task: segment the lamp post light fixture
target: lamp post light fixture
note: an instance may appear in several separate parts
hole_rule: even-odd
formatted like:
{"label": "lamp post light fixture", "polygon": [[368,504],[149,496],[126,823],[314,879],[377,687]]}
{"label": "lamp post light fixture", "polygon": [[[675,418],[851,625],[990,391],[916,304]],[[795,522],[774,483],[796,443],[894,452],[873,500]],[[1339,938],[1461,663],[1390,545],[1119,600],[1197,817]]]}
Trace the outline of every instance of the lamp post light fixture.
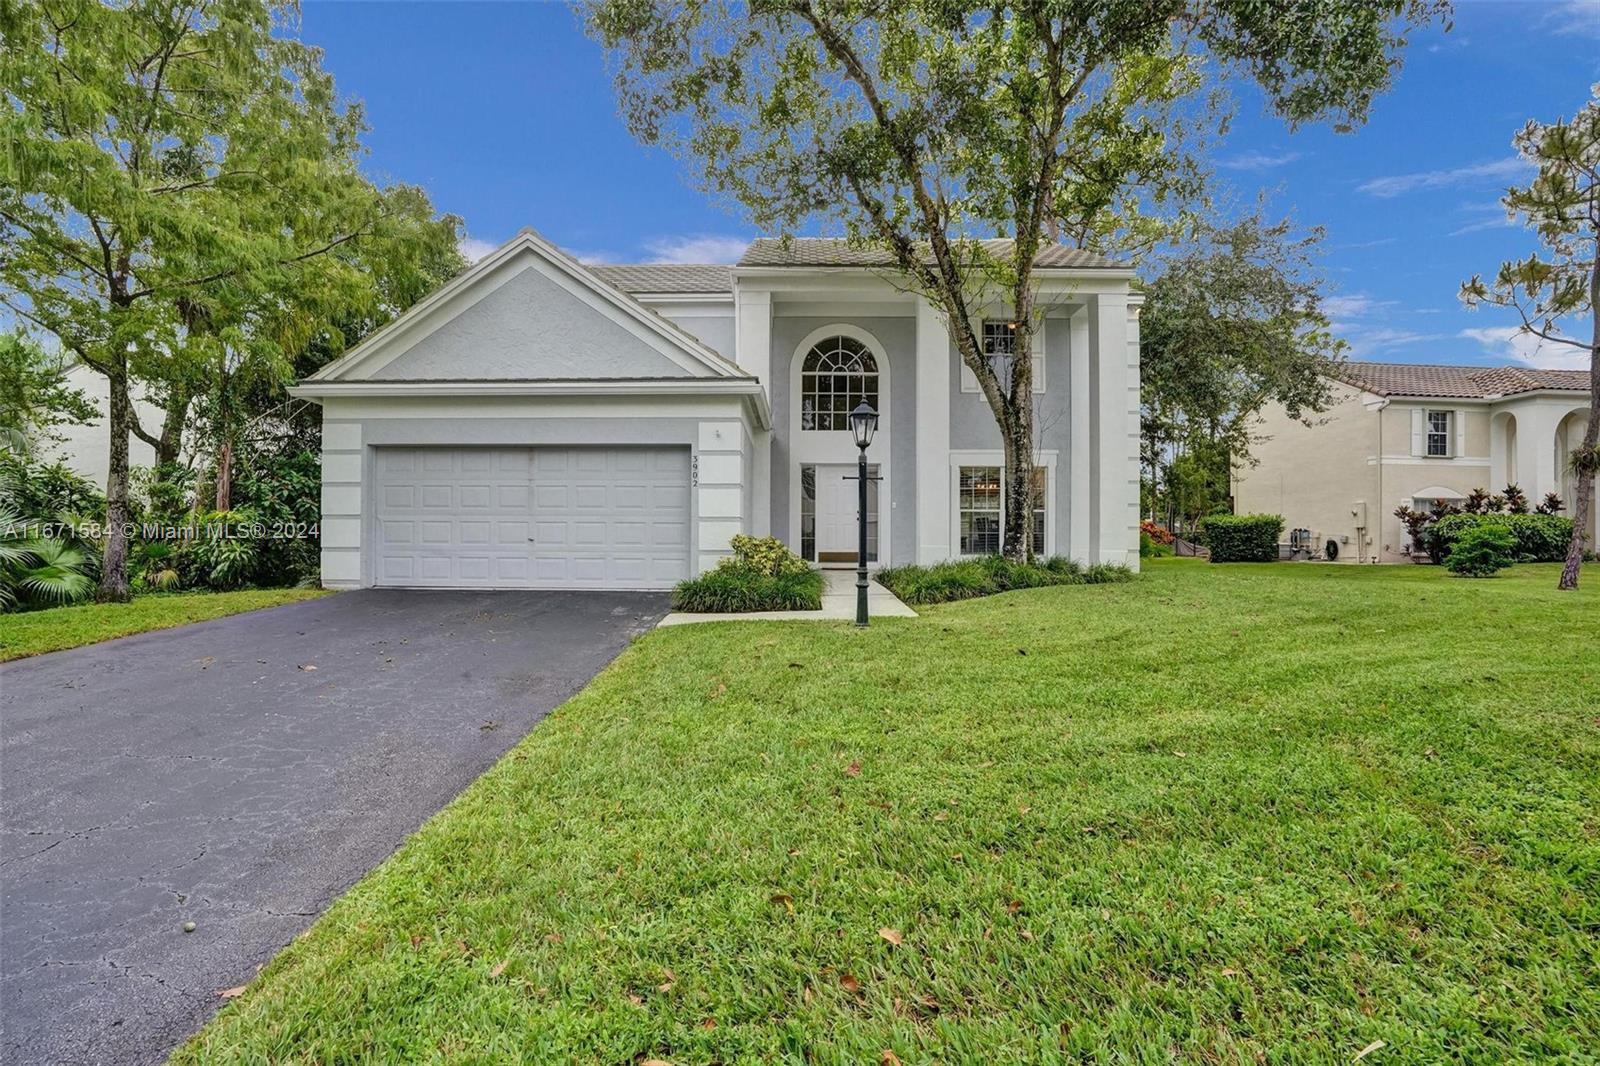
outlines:
{"label": "lamp post light fixture", "polygon": [[858,477],[858,549],[856,625],[864,628],[868,623],[868,584],[867,561],[868,537],[868,474],[867,451],[877,427],[879,416],[873,407],[864,400],[848,416],[855,443],[859,450]]}

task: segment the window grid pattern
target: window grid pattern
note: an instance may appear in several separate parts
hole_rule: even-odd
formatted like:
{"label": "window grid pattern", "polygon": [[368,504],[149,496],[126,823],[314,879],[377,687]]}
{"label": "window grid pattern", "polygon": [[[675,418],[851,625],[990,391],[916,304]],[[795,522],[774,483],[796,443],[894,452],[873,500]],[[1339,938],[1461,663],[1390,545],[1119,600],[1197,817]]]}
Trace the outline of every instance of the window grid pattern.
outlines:
{"label": "window grid pattern", "polygon": [[1449,453],[1450,423],[1450,411],[1428,411],[1427,416],[1427,429],[1426,454],[1430,457],[1447,457]]}
{"label": "window grid pattern", "polygon": [[[958,493],[960,554],[965,555],[991,555],[1000,553],[1002,541],[1003,505],[1002,468],[994,466],[964,466],[959,469]],[[1032,474],[1033,506],[1031,528],[1031,551],[1037,556],[1045,555],[1048,506],[1048,467],[1034,467]]]}
{"label": "window grid pattern", "polygon": [[803,431],[849,431],[849,413],[863,401],[881,413],[878,366],[874,357],[864,344],[850,337],[836,336],[819,342],[807,354],[802,364],[800,426]]}
{"label": "window grid pattern", "polygon": [[[801,486],[801,558],[809,562],[817,562],[817,466],[803,463],[800,468]],[[879,560],[879,465],[869,465],[867,524],[867,557],[869,563]]]}
{"label": "window grid pattern", "polygon": [[986,358],[999,381],[1008,385],[1011,379],[1011,368],[1016,344],[1016,323],[1009,321],[994,321],[986,320],[983,324],[983,347]]}

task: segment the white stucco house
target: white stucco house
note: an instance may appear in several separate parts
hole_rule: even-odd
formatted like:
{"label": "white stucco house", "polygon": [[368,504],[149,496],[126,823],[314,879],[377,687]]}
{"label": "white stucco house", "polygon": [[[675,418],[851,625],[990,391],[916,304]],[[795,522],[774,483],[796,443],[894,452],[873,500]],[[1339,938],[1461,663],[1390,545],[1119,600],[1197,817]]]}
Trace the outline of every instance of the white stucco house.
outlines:
{"label": "white stucco house", "polygon": [[[932,306],[898,286],[883,257],[834,239],[756,240],[737,265],[585,265],[526,230],[381,331],[291,391],[321,404],[323,417],[322,578],[329,587],[662,588],[716,565],[735,534],[775,535],[818,565],[855,565],[855,448],[844,415],[865,398],[882,416],[868,456],[878,477],[869,506],[869,562],[877,567],[997,551],[1001,516],[1001,441],[994,420]],[[1131,269],[1073,248],[1051,247],[1038,260],[1043,320],[1036,372],[1038,501],[1034,548],[1091,562],[1138,563],[1138,298],[1130,294]],[[1005,324],[998,305],[985,330],[1001,348]]]}
{"label": "white stucco house", "polygon": [[[1255,431],[1260,439],[1252,450],[1258,463],[1234,470],[1233,497],[1236,512],[1282,514],[1288,530],[1307,529],[1311,545],[1324,550],[1331,540],[1339,562],[1399,562],[1408,559],[1408,534],[1393,512],[1401,506],[1426,511],[1463,502],[1474,488],[1496,493],[1515,483],[1535,505],[1552,491],[1563,497],[1570,517],[1577,489],[1567,459],[1581,441],[1588,414],[1589,384],[1587,371],[1530,368],[1354,362],[1343,364],[1332,384],[1334,404],[1310,426],[1291,419],[1278,405],[1265,408]],[[1590,543],[1595,543],[1597,516],[1591,514]]]}

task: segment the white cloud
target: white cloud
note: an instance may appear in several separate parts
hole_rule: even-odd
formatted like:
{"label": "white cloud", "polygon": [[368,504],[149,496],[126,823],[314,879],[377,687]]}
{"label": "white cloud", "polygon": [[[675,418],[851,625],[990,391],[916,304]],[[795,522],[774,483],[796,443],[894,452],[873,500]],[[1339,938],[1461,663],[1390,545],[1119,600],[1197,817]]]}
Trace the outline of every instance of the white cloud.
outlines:
{"label": "white cloud", "polygon": [[494,251],[499,247],[499,243],[464,235],[458,242],[458,251],[471,263],[475,263]]}
{"label": "white cloud", "polygon": [[647,261],[653,263],[710,264],[736,262],[743,254],[749,243],[747,238],[709,235],[684,235],[658,238],[645,242],[644,247],[650,257]]}
{"label": "white cloud", "polygon": [[1387,237],[1378,239],[1363,241],[1338,244],[1330,247],[1340,250],[1348,250],[1363,249],[1384,246],[1398,242],[1398,237]]}
{"label": "white cloud", "polygon": [[1342,320],[1361,317],[1369,314],[1381,306],[1386,306],[1388,302],[1380,302],[1364,294],[1330,296],[1323,301],[1322,308],[1325,314],[1331,319]]}
{"label": "white cloud", "polygon": [[1528,366],[1541,369],[1583,369],[1587,367],[1588,356],[1583,350],[1573,346],[1551,342],[1516,327],[1464,328],[1459,337],[1477,341],[1496,358],[1508,358]]}
{"label": "white cloud", "polygon": [[1516,224],[1514,219],[1503,216],[1502,217],[1486,219],[1471,223],[1450,231],[1447,235],[1453,237],[1486,230],[1510,227]]}
{"label": "white cloud", "polygon": [[1351,332],[1345,337],[1351,348],[1351,354],[1360,358],[1407,345],[1448,339],[1451,335],[1447,333],[1428,332],[1386,327]]}
{"label": "white cloud", "polygon": [[1271,154],[1252,150],[1218,160],[1218,165],[1224,168],[1249,171],[1259,171],[1286,165],[1302,158],[1302,153],[1290,151],[1278,154]]}
{"label": "white cloud", "polygon": [[1512,179],[1524,175],[1529,165],[1519,157],[1513,156],[1498,160],[1449,169],[1377,177],[1357,186],[1357,191],[1381,198],[1390,198],[1421,189],[1446,187],[1483,181]]}
{"label": "white cloud", "polygon": [[1562,0],[1562,2],[1552,5],[1547,12],[1544,22],[1562,34],[1600,37],[1600,0]]}
{"label": "white cloud", "polygon": [[626,257],[616,252],[605,250],[584,250],[568,248],[562,248],[566,253],[581,263],[588,265],[600,265],[617,263],[627,261]]}

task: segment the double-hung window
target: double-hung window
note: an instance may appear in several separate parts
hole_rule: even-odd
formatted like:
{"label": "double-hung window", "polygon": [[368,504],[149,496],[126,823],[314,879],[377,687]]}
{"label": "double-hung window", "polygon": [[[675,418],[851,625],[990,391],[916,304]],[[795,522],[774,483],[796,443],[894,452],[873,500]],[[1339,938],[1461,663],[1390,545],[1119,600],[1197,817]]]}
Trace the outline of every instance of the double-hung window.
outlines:
{"label": "double-hung window", "polygon": [[[958,473],[958,504],[959,550],[961,555],[992,555],[1001,552],[1004,515],[1003,470],[998,466],[960,466]],[[1033,503],[1031,523],[1032,552],[1036,555],[1045,555],[1048,506],[1048,467],[1033,468]]]}
{"label": "double-hung window", "polygon": [[[1009,387],[1012,361],[1015,352],[1017,329],[1015,321],[997,320],[983,320],[981,338],[984,357],[1004,387]],[[1031,363],[1032,367],[1032,393],[1045,393],[1044,329],[1035,329],[1032,339]],[[967,392],[980,392],[976,376],[963,364],[960,368],[962,391]]]}
{"label": "double-hung window", "polygon": [[1452,414],[1447,410],[1431,410],[1426,413],[1426,456],[1431,457],[1448,457],[1450,453],[1451,422]]}

